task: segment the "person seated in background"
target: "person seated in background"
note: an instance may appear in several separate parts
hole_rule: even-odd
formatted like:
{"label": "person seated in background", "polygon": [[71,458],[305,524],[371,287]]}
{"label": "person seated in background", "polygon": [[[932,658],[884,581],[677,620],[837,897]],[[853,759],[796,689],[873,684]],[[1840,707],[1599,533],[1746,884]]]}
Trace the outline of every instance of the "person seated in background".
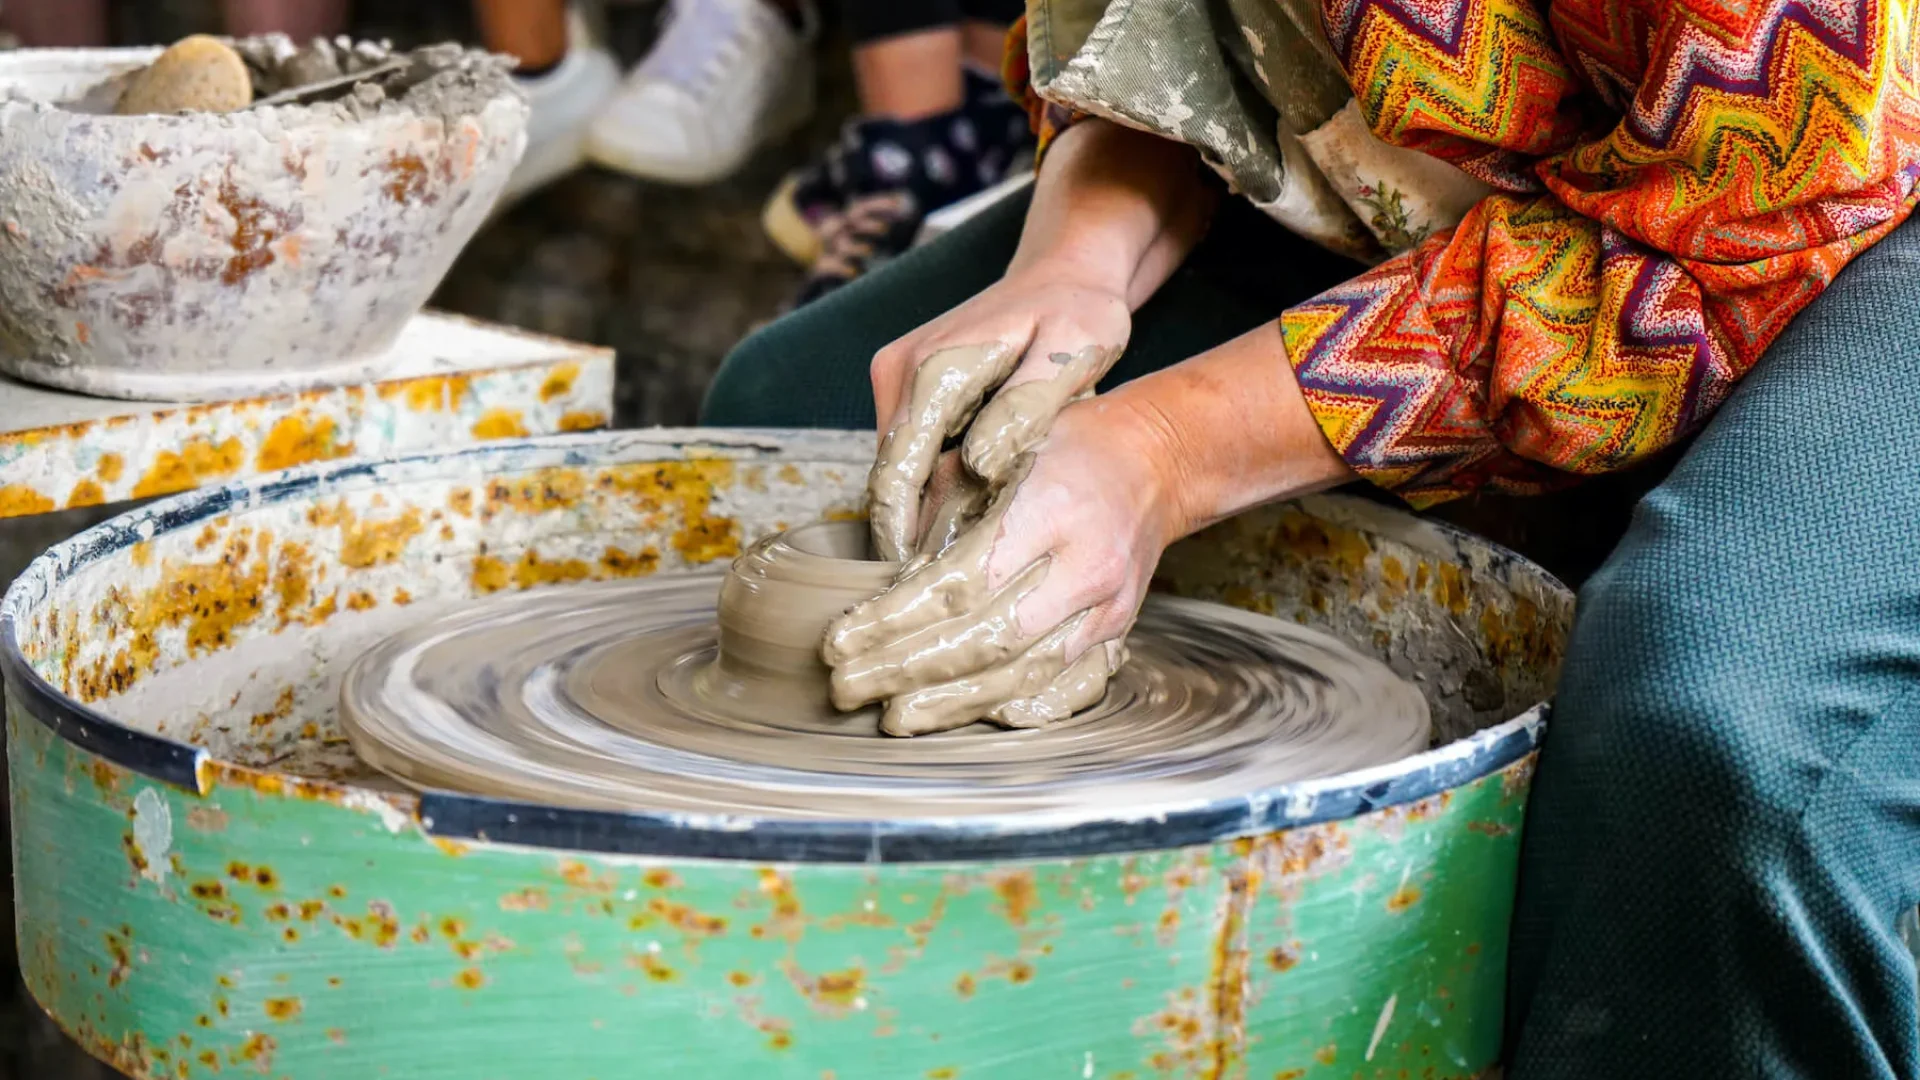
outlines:
{"label": "person seated in background", "polygon": [[[738,170],[756,148],[806,122],[814,106],[812,47],[817,19],[806,0],[671,0],[665,30],[646,58],[620,82],[612,56],[589,39],[577,14],[570,17],[563,0],[479,0],[478,14],[487,47],[517,56],[534,111],[526,156],[507,193],[510,200],[588,161],[650,181],[695,185],[720,181]],[[768,234],[780,249],[811,270],[799,300],[815,299],[911,245],[926,215],[996,184],[1023,166],[1033,142],[1023,109],[1004,92],[998,72],[1006,31],[1021,10],[1020,0],[844,0],[860,111],[820,158],[786,178],[763,215]]]}
{"label": "person seated in background", "polygon": [[841,138],[816,161],[786,177],[762,215],[767,232],[781,250],[811,269],[797,303],[815,300],[910,247],[927,215],[997,184],[1027,165],[1034,142],[1024,110],[1005,93],[999,71],[1009,25],[1022,13],[1020,0],[845,0],[860,113],[846,124]]}
{"label": "person seated in background", "polygon": [[[108,45],[108,0],[6,0],[0,7],[0,24],[17,37],[23,46],[34,48],[96,48]],[[299,41],[337,34],[345,27],[347,0],[222,0],[224,32],[237,37],[280,31]]]}

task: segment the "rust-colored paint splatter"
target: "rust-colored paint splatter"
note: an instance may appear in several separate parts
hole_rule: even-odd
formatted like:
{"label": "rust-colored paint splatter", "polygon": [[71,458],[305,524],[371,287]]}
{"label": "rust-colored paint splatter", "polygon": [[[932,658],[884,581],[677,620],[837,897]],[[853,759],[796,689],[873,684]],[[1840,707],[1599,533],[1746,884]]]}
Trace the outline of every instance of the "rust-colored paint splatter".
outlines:
{"label": "rust-colored paint splatter", "polygon": [[10,517],[40,514],[52,511],[56,506],[55,502],[30,486],[14,484],[0,487],[0,517]]}
{"label": "rust-colored paint splatter", "polygon": [[754,981],[754,977],[747,972],[735,970],[729,973],[727,977],[730,984],[737,988],[744,988],[750,986]]}
{"label": "rust-colored paint splatter", "polygon": [[289,685],[281,690],[273,706],[266,710],[253,716],[250,722],[255,729],[265,728],[291,715],[295,704],[295,689]]}
{"label": "rust-colored paint splatter", "polygon": [[972,973],[962,973],[955,981],[955,991],[962,999],[971,998],[977,990],[977,983]]}
{"label": "rust-colored paint splatter", "polygon": [[1298,965],[1300,959],[1298,942],[1282,946],[1276,946],[1269,950],[1267,960],[1269,967],[1276,972],[1285,972]]}
{"label": "rust-colored paint splatter", "polygon": [[521,411],[496,406],[487,409],[471,427],[471,433],[476,439],[491,440],[526,437],[528,433]]}
{"label": "rust-colored paint splatter", "polygon": [[263,1033],[255,1033],[230,1055],[230,1064],[250,1064],[262,1074],[270,1073],[274,1054],[278,1048],[277,1040]]}
{"label": "rust-colored paint splatter", "polygon": [[558,431],[566,432],[579,432],[599,430],[607,426],[609,421],[606,413],[596,410],[578,410],[562,413],[557,422]]}
{"label": "rust-colored paint splatter", "polygon": [[676,980],[678,976],[676,970],[662,961],[652,951],[630,955],[627,963],[643,971],[652,981],[665,983]]}
{"label": "rust-colored paint splatter", "polygon": [[539,391],[540,399],[545,403],[570,392],[580,373],[579,364],[569,362],[557,365],[545,379]]}
{"label": "rust-colored paint splatter", "polygon": [[108,483],[117,482],[124,470],[124,461],[120,454],[109,452],[100,455],[95,467],[95,471],[99,478]]}
{"label": "rust-colored paint splatter", "polygon": [[1416,886],[1410,883],[1401,886],[1389,898],[1387,902],[1388,910],[1395,913],[1401,913],[1415,906],[1421,898],[1423,892]]}
{"label": "rust-colored paint splatter", "polygon": [[239,437],[230,437],[217,443],[207,439],[197,438],[189,440],[178,451],[162,450],[155,457],[154,462],[130,492],[133,498],[148,498],[192,489],[210,480],[231,475],[240,469],[245,459],[245,448]]}
{"label": "rust-colored paint splatter", "polygon": [[69,508],[74,508],[103,505],[106,500],[105,492],[99,483],[90,478],[83,478],[74,485],[67,497],[65,505]]}
{"label": "rust-colored paint splatter", "polygon": [[118,932],[108,932],[102,936],[107,952],[114,964],[108,975],[107,984],[109,988],[117,988],[124,984],[132,972],[133,961],[131,942],[133,935],[131,927],[122,926]]}
{"label": "rust-colored paint splatter", "polygon": [[1031,870],[1022,869],[1002,872],[994,879],[994,889],[998,896],[1002,912],[1009,922],[1016,927],[1025,926],[1038,902],[1038,896]]}
{"label": "rust-colored paint splatter", "polygon": [[332,460],[353,454],[354,444],[340,439],[334,418],[325,416],[313,418],[303,410],[284,417],[277,421],[264,437],[256,459],[256,466],[261,472],[272,471],[320,461]]}
{"label": "rust-colored paint splatter", "polygon": [[291,1021],[300,1015],[304,1007],[301,999],[294,997],[287,998],[268,998],[263,1005],[264,1011],[269,1018],[278,1022]]}
{"label": "rust-colored paint splatter", "polygon": [[400,204],[405,205],[428,197],[431,172],[426,163],[419,155],[411,153],[403,154],[394,152],[383,167],[389,178],[383,189],[389,198]]}

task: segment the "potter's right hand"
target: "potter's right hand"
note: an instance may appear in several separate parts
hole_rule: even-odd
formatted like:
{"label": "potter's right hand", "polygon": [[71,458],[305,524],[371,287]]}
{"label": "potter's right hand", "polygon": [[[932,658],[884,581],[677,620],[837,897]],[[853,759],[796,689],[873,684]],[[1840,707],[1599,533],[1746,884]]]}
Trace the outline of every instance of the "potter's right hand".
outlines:
{"label": "potter's right hand", "polygon": [[[1104,280],[1101,271],[1043,260],[1012,269],[1006,277],[958,307],[880,350],[870,371],[883,438],[869,486],[876,555],[887,560],[905,560],[924,547],[938,550],[939,542],[922,545],[943,502],[978,503],[1017,458],[1042,440],[1062,407],[1089,392],[1117,359],[1129,336],[1131,321],[1125,281]],[[958,461],[940,456],[942,442],[967,430]]]}

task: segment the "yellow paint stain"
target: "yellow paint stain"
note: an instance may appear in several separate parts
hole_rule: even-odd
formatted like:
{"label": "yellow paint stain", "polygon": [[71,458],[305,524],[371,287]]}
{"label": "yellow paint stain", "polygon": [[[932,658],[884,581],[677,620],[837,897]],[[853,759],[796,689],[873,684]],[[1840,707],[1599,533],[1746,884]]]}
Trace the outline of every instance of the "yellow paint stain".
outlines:
{"label": "yellow paint stain", "polygon": [[209,480],[231,475],[240,469],[245,459],[245,449],[239,437],[231,437],[218,443],[198,438],[190,440],[177,451],[163,450],[156,455],[153,464],[134,487],[130,495],[135,498],[148,498],[192,489]]}
{"label": "yellow paint stain", "polygon": [[401,516],[381,522],[354,521],[341,523],[340,562],[347,567],[361,569],[393,562],[398,559],[411,539],[425,528],[418,510],[409,508]]}
{"label": "yellow paint stain", "polygon": [[261,471],[274,471],[314,462],[337,459],[354,453],[354,444],[339,440],[334,418],[323,416],[313,420],[304,410],[282,418],[274,424],[263,441],[257,457],[257,468]]}
{"label": "yellow paint stain", "polygon": [[608,425],[608,418],[605,412],[594,410],[581,410],[564,412],[557,421],[558,429],[563,432],[577,432],[598,430]]}
{"label": "yellow paint stain", "polygon": [[464,990],[476,990],[484,986],[487,981],[485,974],[477,968],[471,967],[464,969],[455,976],[455,984]]}
{"label": "yellow paint stain", "polygon": [[1316,1061],[1323,1065],[1331,1066],[1337,1061],[1337,1044],[1329,1044],[1316,1051],[1314,1056]]}
{"label": "yellow paint stain", "polygon": [[630,553],[616,547],[607,547],[598,563],[603,576],[609,578],[630,578],[650,575],[658,570],[660,554],[657,548],[649,546],[641,551]]}
{"label": "yellow paint stain", "polygon": [[1438,567],[1438,580],[1435,592],[1435,599],[1455,615],[1464,615],[1469,606],[1470,598],[1465,574],[1460,568],[1452,564],[1444,563]]}
{"label": "yellow paint stain", "polygon": [[520,411],[497,406],[488,409],[472,426],[471,433],[477,439],[485,440],[524,437],[528,434]]}
{"label": "yellow paint stain", "polygon": [[645,509],[660,511],[678,508],[682,525],[670,540],[673,546],[687,562],[699,564],[738,556],[741,544],[736,521],[708,513],[717,490],[731,487],[735,477],[735,462],[725,459],[697,459],[621,467],[610,471],[615,489],[633,495]]}
{"label": "yellow paint stain", "polygon": [[1421,898],[1422,894],[1419,888],[1411,884],[1406,884],[1397,889],[1387,901],[1388,911],[1395,913],[1401,913],[1413,907]]}
{"label": "yellow paint stain", "polygon": [[539,392],[541,401],[550,402],[554,399],[570,392],[580,372],[579,364],[569,362],[556,366],[543,382]]}
{"label": "yellow paint stain", "polygon": [[551,560],[543,559],[537,552],[530,550],[523,554],[520,560],[514,565],[513,580],[518,589],[524,590],[543,585],[584,581],[594,576],[587,563],[578,559]]}
{"label": "yellow paint stain", "polygon": [[299,998],[269,998],[264,1003],[264,1010],[269,1018],[279,1022],[286,1022],[298,1017],[303,1010],[303,1004]]}
{"label": "yellow paint stain", "polygon": [[470,387],[471,375],[446,375],[409,380],[381,385],[379,392],[382,399],[403,398],[409,411],[418,412],[457,411]]}
{"label": "yellow paint stain", "polygon": [[55,508],[55,502],[31,487],[24,485],[8,485],[0,488],[0,517],[11,517],[47,513]]}
{"label": "yellow paint stain", "polygon": [[508,510],[529,514],[537,514],[573,508],[588,490],[586,480],[577,469],[540,469],[519,479],[499,479],[488,482],[480,514],[483,520],[489,520],[498,513]]}
{"label": "yellow paint stain", "polygon": [[124,465],[124,460],[119,454],[110,452],[101,454],[96,464],[96,473],[100,479],[108,483],[115,483],[123,473]]}
{"label": "yellow paint stain", "polygon": [[511,574],[507,565],[498,559],[484,553],[475,556],[470,577],[472,588],[479,593],[493,593],[505,588],[511,580]]}
{"label": "yellow paint stain", "polygon": [[91,479],[82,479],[74,485],[66,500],[66,506],[72,508],[102,505],[106,500],[105,493],[100,484]]}
{"label": "yellow paint stain", "polygon": [[789,463],[781,466],[777,473],[779,479],[788,484],[798,486],[804,485],[805,479],[802,473],[795,465]]}

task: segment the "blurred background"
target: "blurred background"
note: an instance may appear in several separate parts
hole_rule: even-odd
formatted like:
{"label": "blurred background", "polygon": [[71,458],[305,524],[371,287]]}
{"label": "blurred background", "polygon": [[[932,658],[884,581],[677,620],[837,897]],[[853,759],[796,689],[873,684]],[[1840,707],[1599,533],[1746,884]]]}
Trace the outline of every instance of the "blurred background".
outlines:
{"label": "blurred background", "polygon": [[[434,307],[618,349],[617,426],[692,424],[706,383],[727,349],[752,327],[776,315],[802,285],[807,270],[775,249],[760,225],[762,206],[786,173],[807,163],[831,143],[856,104],[846,42],[834,4],[823,4],[813,73],[818,105],[802,127],[758,146],[739,170],[717,181],[690,186],[653,183],[587,165],[523,197],[478,234],[432,301]],[[482,41],[469,0],[367,0],[305,4],[294,0],[275,5],[301,16],[342,17],[347,33],[359,38],[390,39],[399,47],[449,40]],[[53,0],[54,34],[104,30],[112,45],[167,43],[196,32],[221,32],[226,24],[221,0],[107,0],[102,28],[72,18],[87,0]],[[580,6],[599,42],[626,70],[649,54],[667,20],[667,0],[612,0]],[[20,0],[0,0],[9,47],[33,37]]]}

